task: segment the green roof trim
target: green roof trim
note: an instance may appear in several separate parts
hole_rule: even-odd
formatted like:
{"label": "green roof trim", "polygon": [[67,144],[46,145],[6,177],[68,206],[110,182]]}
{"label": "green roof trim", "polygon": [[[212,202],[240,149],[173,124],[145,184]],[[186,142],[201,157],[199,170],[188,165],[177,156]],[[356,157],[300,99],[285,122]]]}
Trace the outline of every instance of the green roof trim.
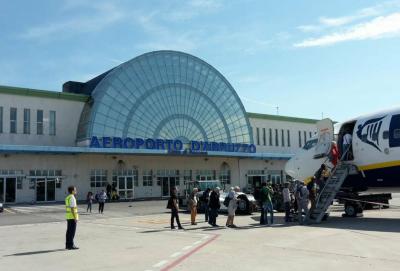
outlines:
{"label": "green roof trim", "polygon": [[313,119],[301,118],[285,116],[273,115],[266,114],[254,113],[247,112],[247,116],[250,118],[254,118],[271,120],[280,121],[295,122],[302,123],[315,124],[320,120]]}
{"label": "green roof trim", "polygon": [[0,85],[0,94],[6,94],[26,96],[37,97],[47,98],[54,99],[60,99],[65,100],[85,102],[89,100],[90,96],[85,95],[81,94],[77,94],[62,92],[43,90],[32,89],[26,88],[17,87],[5,86]]}

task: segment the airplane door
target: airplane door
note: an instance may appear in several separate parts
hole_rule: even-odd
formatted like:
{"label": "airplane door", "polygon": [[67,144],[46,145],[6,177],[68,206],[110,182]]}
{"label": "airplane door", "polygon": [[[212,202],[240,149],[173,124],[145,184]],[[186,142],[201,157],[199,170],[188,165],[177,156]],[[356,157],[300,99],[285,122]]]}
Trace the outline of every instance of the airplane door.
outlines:
{"label": "airplane door", "polygon": [[389,130],[389,147],[391,148],[396,147],[400,147],[400,114],[396,115],[393,115],[391,119]]}
{"label": "airplane door", "polygon": [[318,121],[316,125],[317,127],[318,141],[315,150],[314,159],[320,158],[328,155],[330,151],[331,145],[331,143],[334,139],[334,130],[333,123],[331,119],[330,120],[329,118]]}

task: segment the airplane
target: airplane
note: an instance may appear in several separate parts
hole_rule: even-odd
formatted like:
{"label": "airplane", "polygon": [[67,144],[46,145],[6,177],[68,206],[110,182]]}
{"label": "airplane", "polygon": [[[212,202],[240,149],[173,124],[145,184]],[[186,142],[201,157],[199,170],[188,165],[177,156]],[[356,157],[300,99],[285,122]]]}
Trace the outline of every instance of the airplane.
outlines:
{"label": "airplane", "polygon": [[[336,142],[341,153],[343,153],[343,136],[347,133],[352,134],[352,141],[349,151],[352,155],[349,155],[345,162],[354,166],[342,185],[340,192],[347,197],[354,199],[360,198],[362,195],[371,196],[362,198],[371,201],[377,201],[383,203],[388,203],[388,197],[384,197],[374,196],[374,193],[387,193],[400,192],[400,108],[394,108],[370,114],[351,119],[340,124],[335,124],[336,132],[335,134],[334,123],[329,119],[323,119],[317,123],[317,135],[307,141],[303,148],[299,151],[286,163],[285,168],[286,173],[293,178],[307,182],[315,173],[324,162],[331,169],[333,166],[328,157],[332,144],[332,140]],[[363,211],[361,204],[355,200],[353,201],[345,202],[345,213],[351,216],[355,216]]]}

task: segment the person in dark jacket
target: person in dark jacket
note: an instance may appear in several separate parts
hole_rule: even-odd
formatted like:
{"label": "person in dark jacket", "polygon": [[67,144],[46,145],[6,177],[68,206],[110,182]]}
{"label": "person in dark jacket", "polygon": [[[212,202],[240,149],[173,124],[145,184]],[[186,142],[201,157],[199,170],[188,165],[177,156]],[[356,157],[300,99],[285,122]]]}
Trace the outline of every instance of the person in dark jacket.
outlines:
{"label": "person in dark jacket", "polygon": [[201,200],[203,204],[205,212],[205,222],[208,222],[209,218],[209,205],[210,193],[211,189],[209,188],[207,188],[203,193]]}
{"label": "person in dark jacket", "polygon": [[214,227],[218,227],[218,225],[216,223],[216,218],[218,215],[218,210],[220,209],[220,205],[219,194],[220,189],[221,188],[217,187],[211,192],[210,196],[209,205],[210,212],[209,215],[209,224],[213,226]]}
{"label": "person in dark jacket", "polygon": [[168,203],[168,208],[171,209],[171,229],[175,229],[174,222],[174,220],[175,218],[178,226],[178,229],[185,229],[180,225],[179,215],[178,210],[179,212],[179,206],[177,194],[177,189],[175,186],[171,191],[171,196]]}

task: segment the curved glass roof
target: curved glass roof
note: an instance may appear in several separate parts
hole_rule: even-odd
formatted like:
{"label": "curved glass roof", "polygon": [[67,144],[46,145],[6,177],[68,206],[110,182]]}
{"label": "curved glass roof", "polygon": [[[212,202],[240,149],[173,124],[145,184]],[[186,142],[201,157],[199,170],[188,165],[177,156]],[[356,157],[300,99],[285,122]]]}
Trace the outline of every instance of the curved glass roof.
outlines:
{"label": "curved glass roof", "polygon": [[253,143],[248,119],[242,103],[231,85],[215,68],[198,58],[185,53],[173,51],[156,51],[142,55],[120,65],[108,73],[97,85],[92,93],[92,101],[86,105],[81,117],[77,136],[80,141],[96,136],[143,138],[180,139],[185,142],[190,140],[224,142],[231,143]]}

